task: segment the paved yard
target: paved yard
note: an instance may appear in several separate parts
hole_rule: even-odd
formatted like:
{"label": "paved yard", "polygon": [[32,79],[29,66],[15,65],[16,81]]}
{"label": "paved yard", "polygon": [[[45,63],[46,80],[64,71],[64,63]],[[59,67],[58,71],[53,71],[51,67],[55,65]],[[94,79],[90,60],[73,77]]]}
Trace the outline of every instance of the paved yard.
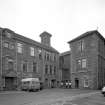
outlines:
{"label": "paved yard", "polygon": [[[87,90],[73,89],[47,89],[43,90],[39,92],[4,92],[0,93],[0,105],[100,105],[105,105],[101,103],[103,102],[104,104],[105,101],[105,97],[102,96],[99,91],[93,90],[95,91],[91,90]],[[87,104],[93,101],[96,100],[95,102],[97,103],[94,104]],[[100,101],[101,104],[99,104]]]}
{"label": "paved yard", "polygon": [[62,105],[105,105],[105,97],[102,96],[102,94],[98,93],[93,95],[80,98],[76,98],[76,99],[69,101],[71,100],[67,100],[65,103],[65,104]]}

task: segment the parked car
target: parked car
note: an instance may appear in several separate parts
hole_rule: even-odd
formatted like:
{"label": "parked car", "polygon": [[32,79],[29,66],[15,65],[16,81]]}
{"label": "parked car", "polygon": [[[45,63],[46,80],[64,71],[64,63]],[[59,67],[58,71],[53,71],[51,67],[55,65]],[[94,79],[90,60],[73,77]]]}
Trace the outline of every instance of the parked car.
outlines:
{"label": "parked car", "polygon": [[105,98],[105,86],[104,86],[101,91],[102,91],[102,93],[104,96]]}

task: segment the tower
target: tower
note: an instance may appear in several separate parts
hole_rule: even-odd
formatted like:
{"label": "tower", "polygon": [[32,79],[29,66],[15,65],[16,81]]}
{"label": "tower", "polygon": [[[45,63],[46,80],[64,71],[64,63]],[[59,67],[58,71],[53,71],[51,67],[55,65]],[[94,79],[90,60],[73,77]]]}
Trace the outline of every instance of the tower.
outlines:
{"label": "tower", "polygon": [[49,33],[45,31],[44,32],[40,34],[41,40],[41,42],[42,44],[50,47],[51,46],[51,42],[50,39],[52,35]]}

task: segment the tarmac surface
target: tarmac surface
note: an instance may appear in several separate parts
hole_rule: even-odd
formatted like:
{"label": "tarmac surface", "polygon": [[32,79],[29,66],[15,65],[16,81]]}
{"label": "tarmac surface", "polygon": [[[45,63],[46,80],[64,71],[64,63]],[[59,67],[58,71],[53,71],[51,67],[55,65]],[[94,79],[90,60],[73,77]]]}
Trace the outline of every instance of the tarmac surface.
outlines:
{"label": "tarmac surface", "polygon": [[61,89],[57,88],[59,89],[45,89],[41,91],[37,92],[32,92],[16,91],[12,91],[0,92],[0,105],[105,105],[105,96],[104,98],[100,91],[94,90],[88,90],[72,89]]}

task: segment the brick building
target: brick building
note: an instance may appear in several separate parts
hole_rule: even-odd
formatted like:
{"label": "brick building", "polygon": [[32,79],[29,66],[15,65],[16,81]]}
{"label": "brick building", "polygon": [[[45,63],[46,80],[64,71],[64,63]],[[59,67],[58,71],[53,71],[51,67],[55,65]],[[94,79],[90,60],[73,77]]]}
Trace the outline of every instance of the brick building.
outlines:
{"label": "brick building", "polygon": [[72,87],[75,88],[85,88],[98,89],[105,85],[105,39],[97,30],[93,30],[85,33],[74,39],[68,42],[70,44],[71,52],[71,73]]}
{"label": "brick building", "polygon": [[14,32],[9,29],[5,28],[0,28],[0,85],[1,89],[10,90],[11,90],[22,87],[21,86],[21,82],[20,82],[22,78],[33,77],[39,78],[44,84],[44,86],[45,88],[56,87],[59,80],[59,58],[59,52],[52,47],[51,48],[50,39],[52,35],[47,32],[45,32],[41,33],[40,38],[41,36],[41,43],[35,41],[31,39],[25,37]]}
{"label": "brick building", "polygon": [[60,68],[59,66],[61,73],[61,81],[70,81],[70,72],[71,74],[70,69],[70,51],[65,52],[61,53],[59,57],[59,61],[60,65],[59,64]]}

